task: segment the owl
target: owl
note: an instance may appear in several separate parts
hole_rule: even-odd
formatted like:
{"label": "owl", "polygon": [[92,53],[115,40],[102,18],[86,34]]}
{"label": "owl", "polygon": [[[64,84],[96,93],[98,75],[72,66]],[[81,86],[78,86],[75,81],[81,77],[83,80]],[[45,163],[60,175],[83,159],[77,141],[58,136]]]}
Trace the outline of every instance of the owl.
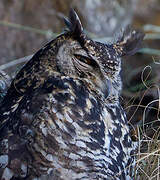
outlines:
{"label": "owl", "polygon": [[132,179],[134,166],[134,152],[135,148],[130,136],[129,129],[125,113],[119,102],[120,93],[122,88],[122,83],[120,75],[121,69],[121,57],[134,54],[139,48],[144,36],[142,32],[126,30],[116,42],[111,44],[106,44],[94,41],[85,34],[80,21],[75,11],[71,9],[69,14],[69,18],[64,20],[67,28],[62,34],[47,44],[34,55],[21,69],[13,80],[0,106],[0,179],[5,180],[89,180]]}

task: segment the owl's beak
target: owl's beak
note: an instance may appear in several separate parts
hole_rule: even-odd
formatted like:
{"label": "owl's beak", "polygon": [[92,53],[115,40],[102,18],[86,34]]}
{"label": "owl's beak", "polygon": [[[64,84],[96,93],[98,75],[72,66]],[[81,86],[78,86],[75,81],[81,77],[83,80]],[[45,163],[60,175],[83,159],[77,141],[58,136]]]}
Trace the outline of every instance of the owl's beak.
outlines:
{"label": "owl's beak", "polygon": [[106,82],[105,90],[104,95],[105,93],[105,99],[109,96],[112,90],[112,85],[111,81],[107,79]]}

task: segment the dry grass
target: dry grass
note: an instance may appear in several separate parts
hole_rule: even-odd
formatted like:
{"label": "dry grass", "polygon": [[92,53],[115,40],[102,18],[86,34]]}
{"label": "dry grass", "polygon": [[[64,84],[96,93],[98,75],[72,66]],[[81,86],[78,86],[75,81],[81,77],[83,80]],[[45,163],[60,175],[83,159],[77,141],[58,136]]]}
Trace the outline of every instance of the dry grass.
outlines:
{"label": "dry grass", "polygon": [[146,180],[159,180],[160,178],[160,143],[158,139],[159,135],[160,132],[158,130],[154,135],[154,137],[152,138],[148,138],[145,133],[141,135],[142,137],[143,138],[138,141],[138,150],[136,164],[136,174],[137,172],[135,179]]}
{"label": "dry grass", "polygon": [[[135,179],[138,180],[159,180],[160,178],[160,127],[156,126],[153,124],[159,121],[160,121],[159,117],[160,105],[160,90],[158,85],[154,85],[157,91],[158,97],[159,95],[158,99],[156,99],[148,103],[144,108],[143,115],[141,121],[142,121],[141,125],[137,126],[138,136],[138,147],[136,157],[136,164]],[[156,110],[156,117],[157,117],[154,121],[150,121],[151,116],[148,116],[147,111],[148,109],[152,109]],[[151,91],[152,91],[151,87],[148,87],[145,82],[148,79],[144,80],[143,75],[144,71],[142,71],[142,75],[141,78],[143,83],[147,90],[144,92],[144,96],[141,98],[145,98],[145,96],[146,91]],[[151,106],[157,102],[158,106],[159,107]],[[146,124],[146,119],[150,119],[147,122]],[[140,105],[136,107],[139,109]],[[150,135],[150,132],[152,132],[152,135]],[[149,68],[152,70],[151,66]],[[145,70],[147,67],[143,69]]]}

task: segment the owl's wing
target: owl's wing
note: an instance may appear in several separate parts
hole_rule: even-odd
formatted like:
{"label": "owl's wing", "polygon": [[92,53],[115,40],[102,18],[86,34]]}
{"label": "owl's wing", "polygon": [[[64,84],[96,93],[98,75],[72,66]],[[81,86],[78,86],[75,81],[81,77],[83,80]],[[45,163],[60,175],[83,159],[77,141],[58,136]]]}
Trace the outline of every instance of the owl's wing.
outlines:
{"label": "owl's wing", "polygon": [[[42,48],[25,64],[17,74],[13,81],[8,89],[8,91],[6,90],[5,94],[6,94],[3,98],[2,102],[0,102],[0,139],[1,139],[4,128],[10,124],[15,124],[17,121],[18,120],[13,118],[14,115],[16,110],[19,106],[20,102],[23,102],[24,97],[25,97],[35,91],[40,87],[41,87],[41,81],[37,81],[36,77],[37,73],[35,73],[39,71],[39,62],[42,55],[43,57],[43,48]],[[46,46],[48,49],[50,47],[50,43],[47,47],[47,44]],[[1,93],[0,91],[0,95],[1,97]],[[0,75],[1,77],[1,72]],[[0,89],[1,91],[1,87]]]}
{"label": "owl's wing", "polygon": [[[53,169],[53,163],[52,159],[49,154],[53,154],[58,151],[58,143],[53,134],[57,133],[56,128],[63,124],[59,124],[58,120],[63,120],[63,116],[59,113],[64,107],[63,102],[70,98],[62,92],[68,91],[68,87],[61,78],[49,77],[44,83],[41,87],[37,88],[34,92],[25,94],[18,103],[15,112],[12,114],[11,121],[4,126],[2,135],[0,139],[0,179],[9,180],[13,177],[26,178],[30,178],[40,176],[48,173],[48,169],[51,168]],[[53,176],[52,174],[52,178],[57,175],[55,171]],[[71,135],[70,134],[66,135],[66,137]]]}
{"label": "owl's wing", "polygon": [[14,176],[15,177],[22,173],[22,177],[26,175],[26,168],[25,163],[27,152],[25,141],[21,135],[23,135],[23,130],[19,131],[19,125],[21,124],[20,119],[20,115],[17,114],[20,113],[24,100],[25,102],[26,97],[24,96],[19,103],[16,103],[15,106],[16,110],[12,113],[13,112],[10,112],[10,116],[7,118],[3,117],[6,115],[0,116],[5,119],[1,119],[0,126],[1,127],[0,134],[0,179],[9,180]]}

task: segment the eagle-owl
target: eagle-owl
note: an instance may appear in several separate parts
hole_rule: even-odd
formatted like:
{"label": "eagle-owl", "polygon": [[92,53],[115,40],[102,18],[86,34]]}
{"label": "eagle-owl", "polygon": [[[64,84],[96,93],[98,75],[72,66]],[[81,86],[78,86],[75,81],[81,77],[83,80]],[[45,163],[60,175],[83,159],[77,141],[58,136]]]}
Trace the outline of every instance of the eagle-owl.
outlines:
{"label": "eagle-owl", "polygon": [[120,104],[119,99],[122,85],[120,76],[121,66],[121,56],[130,55],[137,51],[144,36],[142,32],[126,30],[120,38],[113,44],[105,44],[91,40],[84,32],[80,21],[74,10],[70,10],[69,19],[65,19],[67,30],[42,48],[23,66],[12,82],[0,106],[0,178],[4,180],[70,180],[87,179],[91,180],[98,179],[131,179],[134,165],[134,147],[129,134],[129,129],[125,113]]}

